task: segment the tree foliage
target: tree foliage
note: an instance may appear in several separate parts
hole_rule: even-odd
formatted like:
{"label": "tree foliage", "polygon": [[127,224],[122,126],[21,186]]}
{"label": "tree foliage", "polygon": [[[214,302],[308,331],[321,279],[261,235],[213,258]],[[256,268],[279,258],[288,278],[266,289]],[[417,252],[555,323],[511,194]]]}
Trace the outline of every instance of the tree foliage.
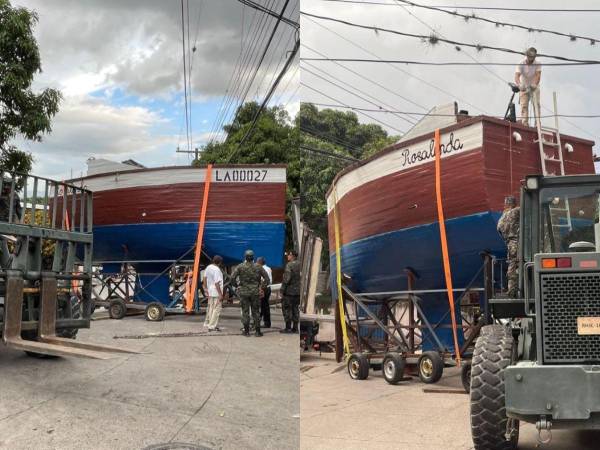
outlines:
{"label": "tree foliage", "polygon": [[33,29],[38,20],[37,13],[22,7],[13,7],[8,0],[0,0],[0,140],[1,162],[3,170],[30,170],[33,160],[31,155],[18,149],[9,143],[13,138],[20,136],[28,140],[41,141],[42,135],[51,131],[51,120],[58,111],[61,95],[58,90],[48,88],[36,94],[31,87],[35,75],[41,72],[41,61],[37,42],[33,33]]}
{"label": "tree foliage", "polygon": [[[238,108],[232,122],[222,127],[227,134],[226,139],[222,142],[213,142],[208,144],[203,148],[198,160],[194,161],[193,165],[203,165],[209,163],[253,164],[287,164],[287,198],[288,218],[291,213],[291,199],[300,195],[300,160],[298,146],[299,134],[286,110],[281,106],[266,108],[261,114],[253,131],[241,145],[239,144],[250,129],[253,119],[259,108],[257,102],[248,102]],[[291,231],[288,226],[288,245],[291,245]]]}
{"label": "tree foliage", "polygon": [[[355,112],[345,112],[329,109],[318,110],[312,103],[302,103],[299,114],[296,118],[296,123],[301,132],[300,141],[303,145],[330,153],[362,159],[369,157],[398,140],[399,136],[388,136],[387,132],[378,125],[370,124],[361,124]],[[336,175],[345,167],[352,164],[352,162],[303,150],[301,157],[301,170],[300,175],[302,182],[301,208],[303,221],[325,241],[323,262],[328,260],[328,226],[326,197]]]}

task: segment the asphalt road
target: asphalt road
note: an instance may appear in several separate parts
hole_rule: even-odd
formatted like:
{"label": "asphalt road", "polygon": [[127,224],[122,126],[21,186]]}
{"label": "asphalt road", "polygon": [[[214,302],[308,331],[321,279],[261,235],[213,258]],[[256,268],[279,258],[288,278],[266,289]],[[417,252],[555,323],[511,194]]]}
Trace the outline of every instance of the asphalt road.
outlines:
{"label": "asphalt road", "polygon": [[[456,391],[461,390],[460,371],[454,368],[446,369],[443,377],[436,385],[424,385],[417,377],[394,386],[387,384],[380,371],[371,371],[367,380],[355,381],[349,378],[344,365],[335,363],[331,354],[324,354],[322,358],[315,353],[301,356],[301,374],[300,383],[301,419],[300,430],[302,450],[332,450],[336,449],[355,450],[469,450],[473,448],[470,431],[468,395],[461,393],[424,393],[423,388],[437,389],[444,388]],[[599,448],[600,431],[554,430],[552,443],[537,447],[537,433],[534,426],[528,424],[521,427],[519,450],[532,450],[539,448],[546,450],[590,450]]]}
{"label": "asphalt road", "polygon": [[[81,332],[77,340],[124,347],[143,353],[119,356],[109,360],[96,360],[72,358],[36,359],[0,346],[0,449],[143,449],[175,442],[190,444],[186,448],[233,449],[297,449],[299,445],[299,360],[297,335],[283,335],[273,330],[261,338],[239,336],[239,309],[226,309],[221,324],[225,329],[221,336],[216,335],[179,338],[113,339],[115,335],[132,335],[161,332],[196,332],[202,330],[203,317],[170,316],[163,322],[151,323],[138,316],[118,320],[100,320],[92,322],[92,328]],[[277,320],[282,312],[273,310],[272,315]],[[281,321],[274,320],[273,327],[281,327]]]}

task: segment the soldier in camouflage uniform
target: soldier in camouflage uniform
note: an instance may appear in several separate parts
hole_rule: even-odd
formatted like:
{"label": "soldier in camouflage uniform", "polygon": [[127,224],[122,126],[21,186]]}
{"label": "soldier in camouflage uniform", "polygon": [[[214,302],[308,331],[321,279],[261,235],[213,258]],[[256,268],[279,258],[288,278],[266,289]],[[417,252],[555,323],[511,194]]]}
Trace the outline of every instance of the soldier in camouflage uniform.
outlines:
{"label": "soldier in camouflage uniform", "polygon": [[299,311],[300,289],[301,284],[300,268],[300,264],[297,258],[297,252],[294,250],[288,252],[288,263],[285,269],[281,286],[281,292],[283,296],[282,301],[282,309],[286,325],[285,329],[281,330],[282,333],[298,333]]}
{"label": "soldier in camouflage uniform", "polygon": [[250,312],[252,315],[255,331],[255,336],[263,336],[260,329],[260,307],[259,294],[261,286],[267,286],[269,283],[269,278],[267,272],[260,266],[254,263],[254,252],[251,250],[247,250],[244,255],[245,261],[241,264],[237,266],[231,276],[232,283],[238,287],[238,293],[242,309],[243,336],[249,336],[250,320]]}
{"label": "soldier in camouflage uniform", "polygon": [[511,298],[516,298],[518,293],[517,291],[518,285],[518,246],[520,219],[520,208],[516,205],[516,201],[514,197],[510,196],[505,198],[505,208],[496,228],[505,241],[507,246],[507,268],[508,296]]}

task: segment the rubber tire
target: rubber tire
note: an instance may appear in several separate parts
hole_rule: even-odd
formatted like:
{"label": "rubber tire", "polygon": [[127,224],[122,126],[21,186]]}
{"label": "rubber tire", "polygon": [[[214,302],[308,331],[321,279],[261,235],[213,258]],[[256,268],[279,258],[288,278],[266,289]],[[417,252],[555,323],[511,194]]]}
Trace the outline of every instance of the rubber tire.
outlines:
{"label": "rubber tire", "polygon": [[403,357],[398,353],[394,352],[390,352],[385,355],[383,359],[382,367],[382,371],[384,379],[390,384],[394,385],[398,383],[402,379],[404,375],[405,365],[405,361]]}
{"label": "rubber tire", "polygon": [[[418,361],[417,368],[419,377],[423,383],[430,384],[435,383],[440,380],[442,376],[444,367],[444,362],[442,358],[438,352],[432,351],[427,351],[422,354]],[[430,361],[432,366],[432,372],[430,375],[426,374],[422,371],[421,366],[422,362],[427,359]]]}
{"label": "rubber tire", "polygon": [[369,374],[370,364],[368,359],[365,354],[359,353],[353,353],[349,358],[347,363],[347,367],[349,375],[352,379],[357,380],[363,380],[367,379]]}
{"label": "rubber tire", "polygon": [[[144,312],[145,320],[150,321],[159,322],[163,320],[165,316],[165,308],[163,304],[159,302],[150,302],[146,307]],[[158,315],[154,316],[150,315],[151,311],[156,309],[158,309]]]}
{"label": "rubber tire", "polygon": [[475,450],[513,450],[517,448],[518,441],[519,421],[515,425],[517,431],[510,442],[505,439],[507,420],[505,402],[504,369],[514,361],[514,340],[509,330],[502,325],[489,325],[483,334],[477,339],[473,355],[471,374],[470,408],[471,432]]}
{"label": "rubber tire", "polygon": [[111,319],[115,319],[119,320],[126,316],[127,311],[127,307],[125,301],[119,298],[120,299],[114,299],[110,301],[109,308],[109,315]]}
{"label": "rubber tire", "polygon": [[469,361],[465,361],[462,363],[461,372],[461,381],[464,389],[466,393],[470,393],[471,377],[471,362]]}

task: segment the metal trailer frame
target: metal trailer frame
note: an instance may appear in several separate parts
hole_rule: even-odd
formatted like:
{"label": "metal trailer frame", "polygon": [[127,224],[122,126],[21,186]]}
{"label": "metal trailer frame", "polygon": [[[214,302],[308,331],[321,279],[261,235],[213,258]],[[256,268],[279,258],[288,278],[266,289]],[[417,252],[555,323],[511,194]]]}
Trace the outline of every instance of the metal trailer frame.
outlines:
{"label": "metal trailer frame", "polygon": [[[411,268],[405,268],[408,281],[408,289],[404,291],[364,294],[354,293],[350,288],[348,279],[344,280],[342,288],[345,320],[353,352],[348,361],[349,375],[354,378],[357,373],[352,371],[352,364],[364,364],[367,360],[370,368],[379,369],[389,354],[397,354],[403,361],[402,372],[406,368],[426,383],[436,383],[442,375],[443,367],[456,365],[454,349],[448,349],[439,339],[437,330],[452,326],[441,324],[450,312],[449,306],[445,315],[435,323],[431,322],[421,308],[421,294],[446,292],[446,289],[426,290],[416,290],[417,276]],[[483,263],[468,285],[464,288],[454,290],[462,294],[455,298],[455,309],[461,311],[462,327],[465,339],[459,351],[460,358],[463,362],[463,386],[468,390],[467,380],[470,376],[470,360],[475,342],[482,327],[491,322],[491,317],[488,300],[493,294],[495,281],[494,273],[499,261],[492,255],[486,252],[482,252]],[[344,356],[339,308],[336,307],[336,361],[341,362]],[[423,333],[426,329],[435,343],[436,350],[423,352],[422,345]],[[476,292],[480,297],[479,302],[463,304],[470,294]],[[373,338],[374,331],[382,331],[385,335],[383,340]],[[403,306],[400,318],[394,313],[397,306]],[[474,286],[483,274],[483,286]],[[396,381],[402,380],[404,376],[398,376]],[[431,368],[431,364],[443,366]],[[431,369],[437,374],[431,376]],[[368,330],[368,335],[364,335],[364,330]],[[362,375],[369,373],[363,369]],[[429,359],[425,365],[425,359]]]}
{"label": "metal trailer frame", "polygon": [[[170,272],[171,276],[171,282],[169,290],[170,302],[165,305],[157,299],[150,302],[135,300],[135,295],[140,289],[137,278],[141,275],[150,275],[150,274],[131,272],[129,269],[130,265],[126,262],[123,263],[123,270],[119,273],[105,274],[99,271],[94,274],[94,280],[99,289],[92,289],[95,296],[94,308],[101,306],[108,309],[110,318],[119,319],[129,315],[145,314],[147,321],[162,321],[166,315],[183,314],[188,314],[183,307],[184,296],[179,288],[186,283],[185,279],[181,280],[174,273],[177,267],[189,261],[176,261],[155,278]],[[199,289],[201,295],[196,294],[192,313],[201,313],[201,307],[206,304],[208,298],[204,295],[201,285]],[[142,290],[154,281],[153,279],[149,284],[140,288]]]}

